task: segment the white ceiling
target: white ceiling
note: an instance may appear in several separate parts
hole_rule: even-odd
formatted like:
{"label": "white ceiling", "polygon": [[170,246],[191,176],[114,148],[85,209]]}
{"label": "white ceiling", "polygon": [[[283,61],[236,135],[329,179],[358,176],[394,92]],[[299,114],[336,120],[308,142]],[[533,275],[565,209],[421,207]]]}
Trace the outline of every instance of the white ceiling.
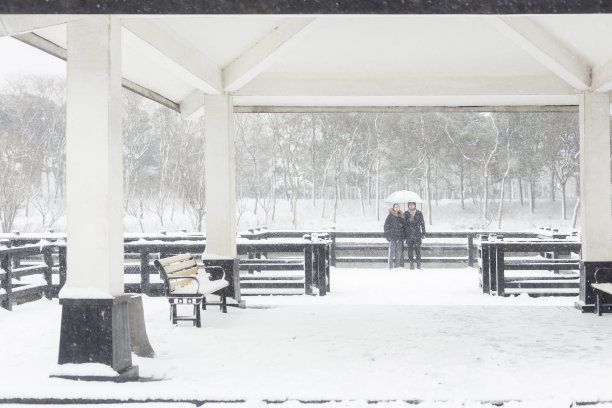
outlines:
{"label": "white ceiling", "polygon": [[[577,104],[579,93],[585,91],[608,92],[612,87],[612,14],[591,15],[518,15],[510,16],[480,15],[336,15],[147,16],[122,16],[123,72],[124,78],[178,104],[186,115],[196,112],[203,93],[231,93],[237,106],[397,106],[568,105]],[[0,35],[24,35],[26,40],[35,34],[62,48],[66,47],[65,22],[78,16],[6,16],[0,16]]]}

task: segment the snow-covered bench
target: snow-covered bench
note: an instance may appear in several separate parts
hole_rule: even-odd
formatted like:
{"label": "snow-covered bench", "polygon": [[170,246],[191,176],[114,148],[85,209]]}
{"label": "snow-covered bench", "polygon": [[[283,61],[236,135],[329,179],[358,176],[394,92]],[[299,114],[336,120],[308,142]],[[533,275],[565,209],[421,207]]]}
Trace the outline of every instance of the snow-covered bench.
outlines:
{"label": "snow-covered bench", "polygon": [[[226,296],[223,289],[230,284],[225,278],[225,272],[222,267],[214,266],[199,268],[192,255],[187,253],[157,260],[154,263],[164,283],[164,292],[170,303],[170,317],[173,324],[180,320],[192,321],[196,327],[201,327],[200,307],[205,310],[207,305],[220,305],[222,312],[227,314]],[[188,305],[193,307],[193,313],[186,315],[178,315],[178,305]],[[215,270],[221,270],[221,279],[211,280],[207,270]],[[220,302],[206,302],[206,296],[217,292],[220,297]]]}
{"label": "snow-covered bench", "polygon": [[596,298],[596,305],[595,310],[600,316],[605,312],[610,312],[610,310],[603,310],[612,307],[612,269],[608,268],[601,268],[596,270],[594,275],[595,283],[590,284],[594,290]]}

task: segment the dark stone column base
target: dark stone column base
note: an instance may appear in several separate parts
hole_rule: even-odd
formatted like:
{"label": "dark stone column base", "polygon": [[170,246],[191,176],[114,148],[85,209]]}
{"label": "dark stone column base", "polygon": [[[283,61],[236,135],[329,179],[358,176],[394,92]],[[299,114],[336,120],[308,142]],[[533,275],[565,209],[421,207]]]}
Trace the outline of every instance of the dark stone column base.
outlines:
{"label": "dark stone column base", "polygon": [[575,307],[583,312],[594,312],[595,308],[595,295],[591,285],[594,281],[594,275],[596,270],[600,268],[612,268],[612,261],[601,261],[597,262],[587,261],[580,261],[580,284],[579,301],[575,303]]}
{"label": "dark stone column base", "polygon": [[62,306],[62,313],[58,364],[76,364],[97,363],[109,366],[116,372],[118,376],[101,376],[94,374],[65,375],[61,373],[53,376],[64,378],[115,381],[125,381],[138,379],[138,367],[132,366],[129,315],[129,296],[125,295],[113,298],[93,299],[77,299],[71,298],[59,299]]}

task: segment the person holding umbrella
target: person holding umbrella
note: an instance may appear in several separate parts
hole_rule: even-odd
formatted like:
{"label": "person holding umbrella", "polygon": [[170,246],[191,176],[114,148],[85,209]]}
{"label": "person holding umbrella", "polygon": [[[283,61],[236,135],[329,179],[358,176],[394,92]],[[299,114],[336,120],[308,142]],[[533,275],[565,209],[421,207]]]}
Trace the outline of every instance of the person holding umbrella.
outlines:
{"label": "person holding umbrella", "polygon": [[384,223],[384,236],[389,243],[388,263],[390,269],[402,267],[404,266],[404,248],[403,243],[405,239],[406,225],[406,221],[404,213],[402,212],[398,203],[394,203]]}
{"label": "person holding umbrella", "polygon": [[424,239],[426,234],[424,218],[422,212],[416,208],[416,202],[408,202],[408,210],[404,213],[405,223],[405,234],[408,251],[408,257],[410,264],[410,269],[414,269],[414,263],[413,252],[416,256],[417,269],[421,269],[421,247],[422,239]]}

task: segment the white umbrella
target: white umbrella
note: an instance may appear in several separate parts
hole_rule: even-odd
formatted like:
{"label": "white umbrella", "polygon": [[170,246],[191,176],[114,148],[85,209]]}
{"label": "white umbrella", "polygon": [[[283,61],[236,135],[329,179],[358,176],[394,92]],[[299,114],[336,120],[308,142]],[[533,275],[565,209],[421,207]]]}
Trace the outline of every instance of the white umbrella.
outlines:
{"label": "white umbrella", "polygon": [[423,202],[421,198],[415,193],[411,191],[405,190],[400,190],[393,193],[384,201],[390,203],[401,203],[405,204],[410,202],[421,203]]}

